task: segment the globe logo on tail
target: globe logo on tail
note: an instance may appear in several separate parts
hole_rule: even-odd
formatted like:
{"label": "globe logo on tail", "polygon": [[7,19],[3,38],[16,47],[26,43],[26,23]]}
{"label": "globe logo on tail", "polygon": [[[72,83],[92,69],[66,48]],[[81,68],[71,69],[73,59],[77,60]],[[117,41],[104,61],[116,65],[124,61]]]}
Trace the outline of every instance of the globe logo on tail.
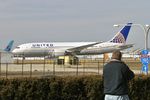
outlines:
{"label": "globe logo on tail", "polygon": [[118,35],[110,42],[117,43],[125,43],[125,39],[123,35],[120,33],[116,34]]}

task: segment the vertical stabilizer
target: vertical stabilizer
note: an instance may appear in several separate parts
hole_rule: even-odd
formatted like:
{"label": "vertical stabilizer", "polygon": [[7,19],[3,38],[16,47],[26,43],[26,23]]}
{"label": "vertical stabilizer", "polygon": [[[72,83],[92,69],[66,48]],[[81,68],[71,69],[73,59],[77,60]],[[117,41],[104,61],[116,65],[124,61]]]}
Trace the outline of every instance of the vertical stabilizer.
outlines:
{"label": "vertical stabilizer", "polygon": [[110,41],[110,42],[117,43],[126,43],[126,42],[128,35],[129,32],[131,27],[132,23],[127,23],[127,25],[126,25],[113,37]]}
{"label": "vertical stabilizer", "polygon": [[9,52],[10,51],[11,51],[14,41],[15,40],[11,40],[8,44],[4,50],[5,51]]}

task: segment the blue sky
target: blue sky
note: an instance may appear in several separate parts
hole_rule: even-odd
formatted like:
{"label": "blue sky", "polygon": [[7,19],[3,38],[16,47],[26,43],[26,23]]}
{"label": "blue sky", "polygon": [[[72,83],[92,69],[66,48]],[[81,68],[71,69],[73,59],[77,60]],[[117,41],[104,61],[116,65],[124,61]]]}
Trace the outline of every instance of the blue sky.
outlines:
{"label": "blue sky", "polygon": [[[119,23],[123,24],[126,23],[131,22],[144,25],[146,24],[150,24],[150,16],[149,12],[150,6],[149,7],[150,1],[148,0],[143,1],[141,0],[137,1],[137,0],[98,0],[0,0],[0,48],[4,48],[6,44],[7,44],[9,40],[14,39],[15,41],[15,46],[23,43],[32,42],[39,42],[46,41],[44,42],[66,41],[70,42],[71,41],[106,41],[113,37],[114,35],[119,29],[112,26]],[[144,46],[144,34],[143,30],[139,27],[132,27],[132,28],[127,41],[129,43],[135,43],[135,48],[141,47],[142,49]]]}

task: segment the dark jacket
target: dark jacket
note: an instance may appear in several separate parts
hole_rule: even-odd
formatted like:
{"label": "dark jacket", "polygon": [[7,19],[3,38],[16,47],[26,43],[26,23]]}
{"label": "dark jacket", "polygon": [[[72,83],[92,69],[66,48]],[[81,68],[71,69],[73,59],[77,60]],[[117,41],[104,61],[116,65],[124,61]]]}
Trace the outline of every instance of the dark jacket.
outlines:
{"label": "dark jacket", "polygon": [[103,74],[104,76],[104,94],[119,95],[124,95],[128,94],[128,81],[132,79],[133,77],[134,79],[134,74],[124,62],[116,60],[113,60],[111,61],[104,66]]}

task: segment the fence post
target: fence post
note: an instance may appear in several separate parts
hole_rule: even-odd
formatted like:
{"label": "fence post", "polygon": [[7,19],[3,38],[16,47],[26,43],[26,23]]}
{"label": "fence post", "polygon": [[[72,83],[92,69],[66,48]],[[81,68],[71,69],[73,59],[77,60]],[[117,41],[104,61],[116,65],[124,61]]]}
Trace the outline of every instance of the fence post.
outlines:
{"label": "fence post", "polygon": [[1,76],[1,51],[0,53],[0,78]]}
{"label": "fence post", "polygon": [[43,75],[45,75],[45,56],[44,58],[44,62],[43,71]]}
{"label": "fence post", "polygon": [[0,78],[1,76],[1,61],[0,63]]}
{"label": "fence post", "polygon": [[85,73],[85,62],[86,64],[85,55],[84,57],[83,68],[83,76]]}
{"label": "fence post", "polygon": [[98,76],[100,73],[99,72],[100,68],[99,64],[100,62],[98,60]]}
{"label": "fence post", "polygon": [[105,60],[104,55],[103,53],[103,68],[104,66]]}
{"label": "fence post", "polygon": [[63,75],[65,75],[65,56],[64,54],[63,66]]}
{"label": "fence post", "polygon": [[53,66],[53,74],[55,77],[55,61],[54,59]]}
{"label": "fence post", "polygon": [[30,79],[32,76],[32,62],[30,65]]}
{"label": "fence post", "polygon": [[22,76],[23,78],[23,73],[24,63],[24,59],[22,59]]}
{"label": "fence post", "polygon": [[8,70],[8,63],[6,63],[6,78],[7,80]]}
{"label": "fence post", "polygon": [[78,60],[77,63],[77,69],[76,74],[78,77]]}

